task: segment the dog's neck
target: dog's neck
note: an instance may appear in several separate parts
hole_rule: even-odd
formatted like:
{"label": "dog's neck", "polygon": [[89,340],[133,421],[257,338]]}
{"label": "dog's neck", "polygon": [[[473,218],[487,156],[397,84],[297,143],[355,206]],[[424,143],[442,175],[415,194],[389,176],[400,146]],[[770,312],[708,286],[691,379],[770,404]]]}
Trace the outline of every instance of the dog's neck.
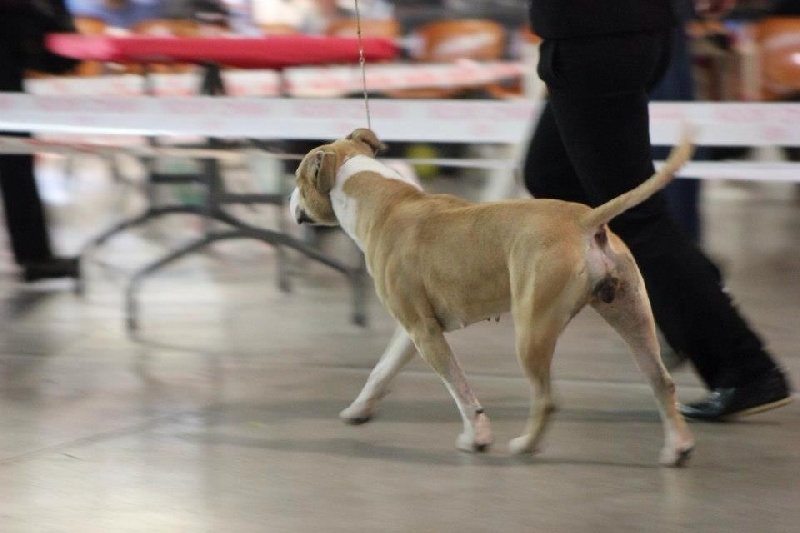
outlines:
{"label": "dog's neck", "polygon": [[341,227],[354,241],[363,252],[363,246],[356,233],[356,218],[357,214],[356,199],[345,194],[344,186],[348,179],[361,172],[373,172],[384,178],[402,181],[411,185],[418,189],[422,189],[419,183],[412,179],[404,176],[395,170],[369,156],[359,154],[347,159],[338,169],[335,178],[335,185],[330,194],[332,206],[337,219]]}
{"label": "dog's neck", "polygon": [[366,171],[374,172],[388,179],[395,179],[409,184],[420,190],[423,189],[415,179],[405,176],[383,163],[367,155],[359,154],[347,159],[339,168],[336,174],[336,186],[343,184],[347,179],[355,174]]}

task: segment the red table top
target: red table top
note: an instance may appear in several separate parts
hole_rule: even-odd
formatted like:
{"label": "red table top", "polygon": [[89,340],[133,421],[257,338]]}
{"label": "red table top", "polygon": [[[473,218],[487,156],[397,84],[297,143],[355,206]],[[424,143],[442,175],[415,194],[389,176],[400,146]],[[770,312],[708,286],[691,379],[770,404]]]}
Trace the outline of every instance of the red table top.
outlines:
{"label": "red table top", "polygon": [[[359,45],[357,37],[338,37],[299,35],[274,35],[259,37],[183,37],[138,35],[126,36],[91,36],[75,34],[50,34],[47,39],[47,46],[54,52],[77,59],[123,63],[217,63],[233,67],[274,69],[294,66],[339,63],[357,63],[359,59]],[[363,42],[365,60],[372,61],[392,59],[398,55],[398,48],[391,39],[364,37]]]}

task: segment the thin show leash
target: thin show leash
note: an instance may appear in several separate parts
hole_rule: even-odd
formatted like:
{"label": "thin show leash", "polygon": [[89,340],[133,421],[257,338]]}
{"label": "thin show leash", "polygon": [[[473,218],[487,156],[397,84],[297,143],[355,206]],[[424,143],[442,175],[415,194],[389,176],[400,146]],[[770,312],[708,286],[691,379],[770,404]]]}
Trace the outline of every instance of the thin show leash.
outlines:
{"label": "thin show leash", "polygon": [[371,130],[371,117],[369,105],[369,100],[366,79],[365,54],[362,35],[360,9],[359,8],[359,1],[355,0],[354,5],[355,3],[356,26],[359,50],[359,63],[361,72],[362,84],[367,124],[367,128]]}

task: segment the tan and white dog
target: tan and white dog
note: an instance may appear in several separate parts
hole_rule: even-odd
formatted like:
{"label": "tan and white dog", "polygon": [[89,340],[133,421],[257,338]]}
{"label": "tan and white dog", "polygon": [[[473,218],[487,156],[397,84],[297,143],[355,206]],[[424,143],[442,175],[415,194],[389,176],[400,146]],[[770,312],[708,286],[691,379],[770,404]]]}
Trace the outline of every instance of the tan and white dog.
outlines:
{"label": "tan and white dog", "polygon": [[525,434],[509,442],[511,453],[536,452],[555,406],[551,390],[551,361],[558,336],[570,320],[589,303],[624,339],[652,387],[665,429],[665,444],[659,458],[664,465],[681,466],[687,461],[695,442],[676,407],[675,386],[661,360],[654,322],[643,281],[628,248],[606,225],[612,218],[647,199],[671,180],[674,172],[690,158],[692,149],[688,139],[675,149],[662,169],[638,187],[594,209],[584,205],[555,200],[526,199],[477,204],[450,195],[426,194],[416,182],[400,175],[373,157],[385,147],[370,129],[357,129],[346,138],[315,148],[304,157],[296,172],[296,186],[289,206],[297,222],[341,226],[363,251],[380,301],[401,325],[357,398],[340,416],[351,424],[369,421],[387,390],[389,382],[418,351],[439,375],[457,404],[465,425],[455,444],[464,451],[485,451],[493,441],[490,425],[443,333],[510,311],[515,324],[517,356],[533,388],[529,418]]}

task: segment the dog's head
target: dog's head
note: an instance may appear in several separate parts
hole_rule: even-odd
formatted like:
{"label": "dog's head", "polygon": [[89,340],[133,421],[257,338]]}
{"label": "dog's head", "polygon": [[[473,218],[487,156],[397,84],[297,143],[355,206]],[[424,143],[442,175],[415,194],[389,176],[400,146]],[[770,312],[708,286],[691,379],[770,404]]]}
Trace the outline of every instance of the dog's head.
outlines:
{"label": "dog's head", "polygon": [[329,194],[335,185],[336,172],[343,163],[355,155],[365,155],[372,157],[386,148],[371,130],[362,128],[355,130],[345,138],[313,149],[302,159],[295,173],[296,187],[291,196],[290,211],[298,223],[308,223],[320,225],[338,225]]}

